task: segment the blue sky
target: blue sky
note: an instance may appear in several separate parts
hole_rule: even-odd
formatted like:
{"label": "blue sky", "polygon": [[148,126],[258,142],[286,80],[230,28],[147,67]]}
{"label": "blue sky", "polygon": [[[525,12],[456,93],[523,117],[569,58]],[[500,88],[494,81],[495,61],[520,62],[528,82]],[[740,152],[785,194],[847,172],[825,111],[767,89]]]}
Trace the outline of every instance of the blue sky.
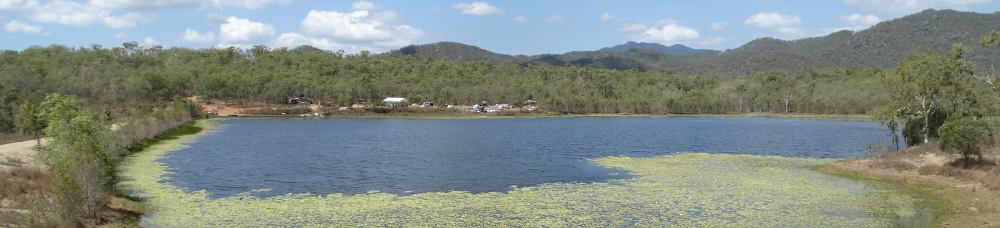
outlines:
{"label": "blue sky", "polygon": [[658,1],[654,0],[614,1],[595,0],[563,1],[474,1],[452,0],[404,1],[373,0],[353,1],[281,0],[0,0],[0,49],[20,50],[35,45],[61,44],[76,47],[94,44],[117,46],[126,41],[136,41],[145,46],[210,48],[215,47],[247,47],[258,44],[290,47],[310,45],[325,49],[356,53],[362,50],[381,52],[412,44],[452,41],[470,44],[505,54],[535,54],[597,49],[630,41],[654,42],[664,44],[682,44],[698,48],[723,49],[734,48],[760,36],[793,39],[824,35],[840,29],[861,30],[881,21],[889,20],[930,8],[992,13],[1000,9],[1000,4],[991,0],[740,0]]}

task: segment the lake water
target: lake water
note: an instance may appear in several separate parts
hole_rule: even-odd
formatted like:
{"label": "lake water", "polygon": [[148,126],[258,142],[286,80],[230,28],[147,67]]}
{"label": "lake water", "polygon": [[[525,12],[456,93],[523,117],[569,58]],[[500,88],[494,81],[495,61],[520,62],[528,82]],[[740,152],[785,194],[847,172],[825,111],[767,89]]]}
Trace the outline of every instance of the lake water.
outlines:
{"label": "lake water", "polygon": [[254,195],[267,196],[294,193],[327,194],[331,193],[358,194],[376,191],[405,195],[417,193],[455,190],[474,192],[503,192],[514,186],[532,186],[544,183],[590,183],[630,177],[626,171],[596,165],[591,159],[612,156],[646,157],[684,152],[730,153],[817,158],[846,158],[864,155],[867,145],[888,141],[887,132],[879,123],[866,121],[764,118],[696,117],[671,117],[667,118],[547,118],[525,119],[222,119],[214,121],[218,128],[193,142],[186,148],[175,151],[160,159],[171,170],[166,182],[190,190],[206,189],[214,199],[263,188],[270,191],[255,191]]}

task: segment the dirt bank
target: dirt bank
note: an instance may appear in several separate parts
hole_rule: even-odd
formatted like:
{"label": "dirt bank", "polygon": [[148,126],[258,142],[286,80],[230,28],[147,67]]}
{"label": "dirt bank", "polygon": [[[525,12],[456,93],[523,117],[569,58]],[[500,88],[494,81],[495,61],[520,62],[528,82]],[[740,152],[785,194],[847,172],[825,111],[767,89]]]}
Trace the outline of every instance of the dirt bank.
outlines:
{"label": "dirt bank", "polygon": [[836,174],[861,178],[867,178],[898,183],[922,189],[950,200],[948,212],[940,219],[943,227],[1000,227],[1000,177],[1000,167],[995,162],[1000,160],[1000,152],[997,148],[987,151],[984,155],[986,161],[966,168],[961,163],[957,163],[958,155],[944,153],[937,149],[937,145],[933,143],[909,148],[905,150],[890,152],[876,157],[850,159],[834,163],[821,169]]}
{"label": "dirt bank", "polygon": [[100,218],[92,220],[72,222],[62,222],[56,213],[58,205],[54,191],[55,184],[53,172],[35,159],[36,149],[36,140],[31,140],[0,145],[0,227],[135,227],[142,207],[134,201],[116,196],[110,193],[104,209],[100,213]]}

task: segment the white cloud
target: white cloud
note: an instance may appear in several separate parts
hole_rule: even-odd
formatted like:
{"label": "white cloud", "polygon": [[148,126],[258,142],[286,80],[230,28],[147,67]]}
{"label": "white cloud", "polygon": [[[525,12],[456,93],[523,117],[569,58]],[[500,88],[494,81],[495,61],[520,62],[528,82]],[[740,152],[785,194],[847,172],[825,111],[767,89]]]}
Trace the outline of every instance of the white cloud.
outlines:
{"label": "white cloud", "polygon": [[0,0],[0,10],[18,10],[29,9],[37,7],[39,1],[33,0]]}
{"label": "white cloud", "polygon": [[291,0],[89,0],[89,5],[105,9],[141,10],[169,9],[172,8],[196,8],[219,7],[240,7],[250,9],[256,9],[271,4],[286,4],[291,2]]}
{"label": "white cloud", "polygon": [[377,20],[384,21],[390,21],[394,20],[398,17],[397,12],[389,10],[391,11],[385,11],[376,13],[372,16]]}
{"label": "white cloud", "polygon": [[625,32],[635,32],[644,31],[648,29],[648,28],[649,27],[644,24],[640,23],[626,23],[618,30]]}
{"label": "white cloud", "polygon": [[210,31],[203,33],[187,28],[181,37],[183,42],[196,43],[211,43],[215,41],[215,34]]}
{"label": "white cloud", "polygon": [[881,20],[878,16],[870,14],[852,14],[848,15],[844,15],[840,17],[840,20],[846,24],[846,25],[838,27],[834,27],[826,28],[820,30],[820,34],[824,35],[845,30],[854,31],[858,31],[866,29],[880,22]]}
{"label": "white cloud", "polygon": [[546,21],[551,22],[559,22],[563,20],[563,18],[561,16],[557,15],[552,15],[546,19]]}
{"label": "white cloud", "polygon": [[359,1],[352,4],[352,9],[357,10],[374,10],[378,8],[379,7],[375,4],[371,2],[362,0],[363,1]]}
{"label": "white cloud", "polygon": [[729,24],[728,22],[715,22],[710,25],[712,29],[717,30],[724,30],[724,29],[728,28]]}
{"label": "white cloud", "polygon": [[515,16],[514,19],[515,21],[520,22],[527,22],[528,19],[524,16]]}
{"label": "white cloud", "polygon": [[4,25],[4,29],[9,32],[15,32],[34,35],[40,35],[47,36],[48,34],[41,26],[33,25],[15,20],[12,20]]}
{"label": "white cloud", "polygon": [[168,9],[183,9],[204,8],[239,7],[254,9],[270,4],[291,2],[293,0],[95,0],[79,1],[57,0],[51,1],[29,0],[0,0],[0,10],[10,10],[24,12],[32,21],[74,26],[87,26],[93,24],[101,24],[109,28],[131,28],[139,24],[156,20],[155,10]]}
{"label": "white cloud", "polygon": [[33,8],[28,10],[32,19],[39,22],[51,23],[74,26],[86,26],[95,23],[99,23],[110,28],[129,28],[134,27],[140,23],[144,23],[150,21],[155,20],[155,16],[150,16],[134,12],[130,12],[122,14],[114,14],[112,10],[102,8],[69,1],[53,1]]}
{"label": "white cloud", "polygon": [[668,44],[674,44],[694,40],[699,38],[700,34],[697,30],[674,23],[670,23],[661,26],[648,28],[638,36],[640,41],[652,42]]}
{"label": "white cloud", "polygon": [[33,20],[40,22],[54,23],[63,25],[84,26],[92,23],[100,19],[100,14],[104,13],[102,10],[75,2],[63,1],[55,1],[40,6],[34,9],[36,11],[31,16]]}
{"label": "white cloud", "polygon": [[802,22],[801,17],[794,15],[788,15],[775,12],[763,12],[749,16],[744,22],[745,26],[749,26],[772,30],[778,33],[783,38],[790,39],[799,38],[807,34],[800,26]]}
{"label": "white cloud", "polygon": [[114,35],[115,38],[121,40],[128,39],[128,34],[120,32]]}
{"label": "white cloud", "polygon": [[846,5],[871,11],[875,11],[887,13],[905,14],[930,8],[946,9],[969,9],[970,6],[988,3],[992,0],[842,0]]}
{"label": "white cloud", "polygon": [[769,28],[792,27],[796,27],[800,25],[801,21],[800,17],[793,15],[788,15],[782,14],[775,12],[764,12],[752,15],[745,20],[745,25],[758,27],[761,28]]}
{"label": "white cloud", "polygon": [[384,24],[380,21],[370,18],[368,11],[356,11],[349,13],[342,13],[334,11],[316,11],[314,10],[309,12],[301,24],[303,31],[311,35],[315,35],[336,38],[359,40],[366,40],[370,39],[379,40],[391,38],[392,32],[383,28]]}
{"label": "white cloud", "polygon": [[454,9],[461,11],[462,14],[473,15],[486,15],[497,14],[503,11],[497,7],[485,2],[477,2],[467,3],[461,2],[463,3],[458,3],[453,6]]}
{"label": "white cloud", "polygon": [[620,18],[615,15],[611,14],[607,12],[604,13],[599,16],[600,20],[605,21],[616,20],[620,20]]}
{"label": "white cloud", "polygon": [[870,14],[865,15],[859,14],[853,14],[841,16],[841,20],[849,25],[849,29],[856,31],[865,29],[870,27],[880,22],[881,20],[880,18],[874,15]]}
{"label": "white cloud", "polygon": [[159,42],[154,39],[156,38],[150,37],[145,37],[143,41],[144,46],[149,47],[157,46],[158,45],[162,46]]}
{"label": "white cloud", "polygon": [[411,44],[425,36],[422,30],[405,25],[390,25],[376,16],[370,15],[368,11],[361,10],[348,13],[344,13],[333,11],[314,11],[309,12],[306,17],[301,23],[301,33],[281,33],[274,42],[274,46],[287,47],[295,47],[303,45],[308,45],[327,50],[343,50],[349,53],[356,53],[364,50],[374,52],[381,52]]}
{"label": "white cloud", "polygon": [[102,19],[102,23],[107,27],[112,28],[131,28],[136,26],[140,23],[151,21],[155,19],[155,17],[132,12],[121,15],[112,15],[105,13],[100,14]]}
{"label": "white cloud", "polygon": [[272,36],[273,36],[274,32],[273,26],[264,23],[252,21],[242,18],[238,18],[230,16],[226,19],[226,23],[220,25],[220,29],[218,37],[220,42],[219,46],[224,47],[228,47],[232,46],[237,47],[245,47],[264,43],[263,41]]}

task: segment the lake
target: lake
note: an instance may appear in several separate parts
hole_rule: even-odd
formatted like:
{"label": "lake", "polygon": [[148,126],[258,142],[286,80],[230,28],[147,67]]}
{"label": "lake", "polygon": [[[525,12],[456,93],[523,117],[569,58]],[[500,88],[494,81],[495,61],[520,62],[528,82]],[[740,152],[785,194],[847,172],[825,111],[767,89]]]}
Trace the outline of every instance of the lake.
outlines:
{"label": "lake", "polygon": [[867,145],[888,141],[887,132],[879,123],[867,121],[735,117],[599,118],[462,119],[216,119],[217,129],[193,142],[188,147],[172,152],[160,160],[170,168],[169,183],[191,190],[205,189],[215,197],[224,197],[259,189],[254,195],[266,196],[296,193],[328,194],[333,193],[356,194],[374,191],[402,194],[456,190],[477,193],[509,190],[511,186],[529,186],[545,183],[589,183],[629,177],[627,171],[599,166],[589,160],[609,156],[647,157],[685,152],[729,153],[816,158],[847,158],[864,155]]}
{"label": "lake", "polygon": [[866,147],[888,137],[878,123],[866,121],[764,118],[696,117],[645,118],[431,119],[223,119],[195,122],[209,131],[162,141],[126,159],[119,168],[118,188],[141,200],[147,210],[140,223],[150,227],[318,227],[371,226],[460,227],[661,227],[932,227],[945,202],[922,191],[885,183],[847,179],[811,169],[836,160],[863,155]]}

